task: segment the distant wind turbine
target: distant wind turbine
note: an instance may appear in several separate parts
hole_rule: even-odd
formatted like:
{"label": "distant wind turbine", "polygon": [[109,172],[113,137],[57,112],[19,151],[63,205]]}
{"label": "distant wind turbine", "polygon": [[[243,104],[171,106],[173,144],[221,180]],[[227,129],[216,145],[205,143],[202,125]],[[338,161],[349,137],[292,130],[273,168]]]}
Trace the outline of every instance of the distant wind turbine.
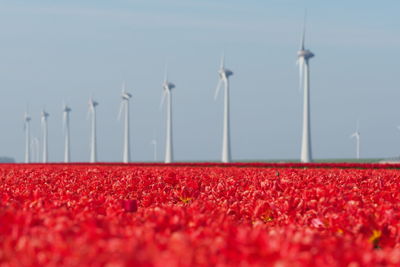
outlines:
{"label": "distant wind turbine", "polygon": [[63,110],[63,129],[65,141],[64,146],[64,161],[65,163],[69,163],[70,161],[70,113],[72,110],[68,105],[64,105]]}
{"label": "distant wind turbine", "polygon": [[154,139],[151,141],[151,145],[153,146],[153,159],[156,163],[157,159],[157,141],[158,140]]}
{"label": "distant wind turbine", "polygon": [[360,159],[360,135],[359,128],[359,124],[357,121],[357,125],[356,130],[350,137],[351,138],[355,138],[356,140],[356,158],[359,159]]}
{"label": "distant wind turbine", "polygon": [[153,134],[153,138],[150,143],[152,145],[153,151],[153,158],[154,162],[157,162],[157,143],[156,132],[154,129]]}
{"label": "distant wind turbine", "polygon": [[229,95],[229,77],[233,75],[233,72],[230,70],[225,68],[224,54],[221,59],[221,63],[219,71],[218,70],[219,76],[219,80],[217,85],[215,94],[214,99],[218,98],[218,94],[221,87],[224,86],[224,112],[223,133],[222,156],[222,162],[227,163],[231,161],[230,135],[230,118]]}
{"label": "distant wind turbine", "polygon": [[167,98],[166,113],[167,113],[166,124],[166,138],[165,159],[164,163],[169,163],[173,162],[173,146],[172,125],[172,89],[174,89],[176,85],[168,81],[167,69],[166,68],[165,75],[165,76],[163,84],[163,94],[162,96],[161,107],[166,98]]}
{"label": "distant wind turbine", "polygon": [[120,120],[123,111],[124,113],[124,136],[123,155],[123,162],[128,164],[131,160],[130,155],[130,130],[129,109],[129,101],[132,96],[131,94],[127,92],[125,86],[125,82],[124,84],[123,82],[121,95],[122,99],[120,106],[120,110],[119,112],[118,119]]}
{"label": "distant wind turbine", "polygon": [[48,121],[49,113],[47,113],[44,109],[41,113],[41,121],[43,146],[43,163],[47,163],[48,161]]}
{"label": "distant wind turbine", "polygon": [[24,116],[24,122],[25,140],[25,163],[30,163],[30,153],[31,155],[30,146],[30,124],[31,118],[28,113],[27,111]]}
{"label": "distant wind turbine", "polygon": [[89,100],[89,113],[91,116],[91,133],[90,158],[90,162],[93,163],[97,162],[97,142],[96,137],[97,139],[96,124],[96,107],[98,106],[98,102],[94,101],[91,97]]}
{"label": "distant wind turbine", "polygon": [[301,162],[307,163],[312,161],[311,137],[310,114],[310,75],[309,60],[315,56],[311,51],[305,48],[306,17],[305,16],[300,49],[298,52],[298,59],[297,64],[299,65],[300,75],[300,89],[302,85],[304,90],[303,115],[303,131],[302,135],[301,158]]}

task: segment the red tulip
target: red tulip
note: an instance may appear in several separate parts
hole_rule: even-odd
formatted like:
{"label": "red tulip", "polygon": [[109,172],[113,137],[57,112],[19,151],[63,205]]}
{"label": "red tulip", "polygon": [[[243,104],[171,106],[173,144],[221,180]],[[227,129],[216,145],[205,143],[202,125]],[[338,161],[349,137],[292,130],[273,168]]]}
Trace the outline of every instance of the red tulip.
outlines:
{"label": "red tulip", "polygon": [[123,200],[122,205],[123,203],[123,207],[126,212],[136,212],[138,209],[138,205],[136,200]]}

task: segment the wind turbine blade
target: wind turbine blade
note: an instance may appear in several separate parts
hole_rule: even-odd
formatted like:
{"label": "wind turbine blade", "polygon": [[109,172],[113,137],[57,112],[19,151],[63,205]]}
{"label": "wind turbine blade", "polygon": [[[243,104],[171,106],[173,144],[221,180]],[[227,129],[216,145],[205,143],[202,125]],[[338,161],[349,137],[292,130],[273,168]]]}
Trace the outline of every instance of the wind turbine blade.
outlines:
{"label": "wind turbine blade", "polygon": [[164,89],[164,92],[162,94],[161,100],[159,108],[161,110],[164,104],[167,92],[166,93],[166,89]]}
{"label": "wind turbine blade", "polygon": [[91,113],[93,112],[93,108],[91,104],[90,103],[86,118],[87,118],[88,121],[90,118]]}
{"label": "wind turbine blade", "polygon": [[305,65],[304,58],[302,57],[300,57],[297,62],[297,63],[299,66],[299,90],[300,92],[303,86],[304,76],[304,63]]}
{"label": "wind turbine blade", "polygon": [[126,91],[126,84],[124,80],[122,83],[122,85],[121,89],[122,93],[125,93]]}
{"label": "wind turbine blade", "polygon": [[300,43],[301,50],[304,50],[305,48],[305,41],[306,27],[307,11],[308,10],[305,10],[303,23],[303,27],[301,41],[301,45]]}
{"label": "wind turbine blade", "polygon": [[125,106],[125,101],[123,101],[125,100],[121,101],[119,111],[118,116],[117,118],[119,122],[121,120],[121,116],[124,108]]}
{"label": "wind turbine blade", "polygon": [[215,91],[214,100],[216,100],[219,94],[220,89],[222,85],[222,79],[219,79],[217,86]]}
{"label": "wind turbine blade", "polygon": [[225,63],[225,52],[223,51],[221,58],[220,69],[224,69]]}
{"label": "wind turbine blade", "polygon": [[300,49],[303,50],[305,49],[305,26],[303,26],[303,29],[301,39]]}
{"label": "wind turbine blade", "polygon": [[168,80],[168,65],[169,64],[165,63],[164,72],[164,82],[165,84]]}

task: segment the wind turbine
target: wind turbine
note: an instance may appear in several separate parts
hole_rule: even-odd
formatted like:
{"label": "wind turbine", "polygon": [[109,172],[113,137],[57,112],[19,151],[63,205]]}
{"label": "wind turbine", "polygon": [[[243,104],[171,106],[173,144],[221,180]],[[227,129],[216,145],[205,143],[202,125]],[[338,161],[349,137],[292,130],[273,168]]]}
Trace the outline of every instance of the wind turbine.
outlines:
{"label": "wind turbine", "polygon": [[165,76],[163,84],[163,92],[161,104],[162,107],[164,100],[165,102],[165,98],[167,98],[167,103],[166,110],[167,114],[166,123],[166,138],[165,159],[164,163],[169,163],[173,162],[173,147],[172,126],[172,89],[174,89],[176,85],[168,81],[167,73],[167,69],[166,68],[165,75]]}
{"label": "wind turbine", "polygon": [[43,137],[42,135],[43,145],[43,163],[47,163],[48,161],[48,121],[49,113],[47,113],[44,109],[41,113],[41,121],[42,131]]}
{"label": "wind turbine", "polygon": [[233,75],[233,72],[230,70],[225,68],[224,63],[224,54],[221,59],[220,69],[218,70],[219,76],[219,80],[217,85],[215,94],[214,99],[217,99],[220,88],[224,85],[224,112],[223,133],[222,156],[222,162],[227,163],[231,161],[230,135],[230,119],[229,96],[229,77]]}
{"label": "wind turbine", "polygon": [[359,159],[360,159],[360,135],[359,128],[359,124],[357,121],[357,125],[356,130],[350,137],[351,138],[356,138],[356,158]]}
{"label": "wind turbine", "polygon": [[25,163],[30,163],[30,153],[31,155],[30,146],[30,124],[31,118],[28,113],[27,111],[24,116],[24,122],[25,140]]}
{"label": "wind turbine", "polygon": [[91,97],[89,100],[89,114],[91,114],[91,133],[90,160],[91,163],[95,163],[97,160],[97,142],[96,137],[97,139],[96,132],[96,106],[98,106],[98,102],[94,101]]}
{"label": "wind turbine", "polygon": [[303,115],[303,130],[302,135],[301,158],[301,162],[307,163],[312,161],[311,137],[310,116],[310,75],[309,60],[315,56],[311,51],[305,48],[305,38],[306,26],[305,28],[306,20],[305,16],[300,49],[298,52],[298,59],[297,64],[299,65],[300,75],[300,89],[302,85],[304,90]]}
{"label": "wind turbine", "polygon": [[123,83],[122,88],[121,96],[122,100],[120,105],[120,109],[118,117],[119,121],[120,119],[123,111],[125,111],[124,118],[124,137],[123,156],[123,162],[128,164],[131,160],[130,155],[130,131],[129,110],[129,101],[132,96],[130,93],[126,92],[125,83]]}
{"label": "wind turbine", "polygon": [[65,142],[64,157],[64,161],[65,163],[69,163],[70,161],[70,113],[72,110],[68,105],[64,105],[63,110],[63,127]]}
{"label": "wind turbine", "polygon": [[157,145],[156,131],[154,129],[153,134],[153,138],[150,142],[151,147],[152,145],[153,151],[153,161],[156,162],[157,162],[157,147],[158,143]]}
{"label": "wind turbine", "polygon": [[157,160],[157,141],[158,140],[154,139],[151,141],[151,145],[153,146],[153,157],[155,163]]}

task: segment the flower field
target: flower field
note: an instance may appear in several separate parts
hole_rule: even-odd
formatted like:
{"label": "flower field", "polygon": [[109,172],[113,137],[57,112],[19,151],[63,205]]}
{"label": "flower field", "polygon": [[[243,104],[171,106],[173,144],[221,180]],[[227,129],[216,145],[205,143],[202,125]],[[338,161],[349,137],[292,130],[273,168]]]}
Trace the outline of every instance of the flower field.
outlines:
{"label": "flower field", "polygon": [[160,165],[140,164],[120,165],[116,164],[28,165],[0,165],[0,266],[352,266],[400,266],[400,171],[397,166],[367,165],[328,165],[230,164],[192,164]]}

